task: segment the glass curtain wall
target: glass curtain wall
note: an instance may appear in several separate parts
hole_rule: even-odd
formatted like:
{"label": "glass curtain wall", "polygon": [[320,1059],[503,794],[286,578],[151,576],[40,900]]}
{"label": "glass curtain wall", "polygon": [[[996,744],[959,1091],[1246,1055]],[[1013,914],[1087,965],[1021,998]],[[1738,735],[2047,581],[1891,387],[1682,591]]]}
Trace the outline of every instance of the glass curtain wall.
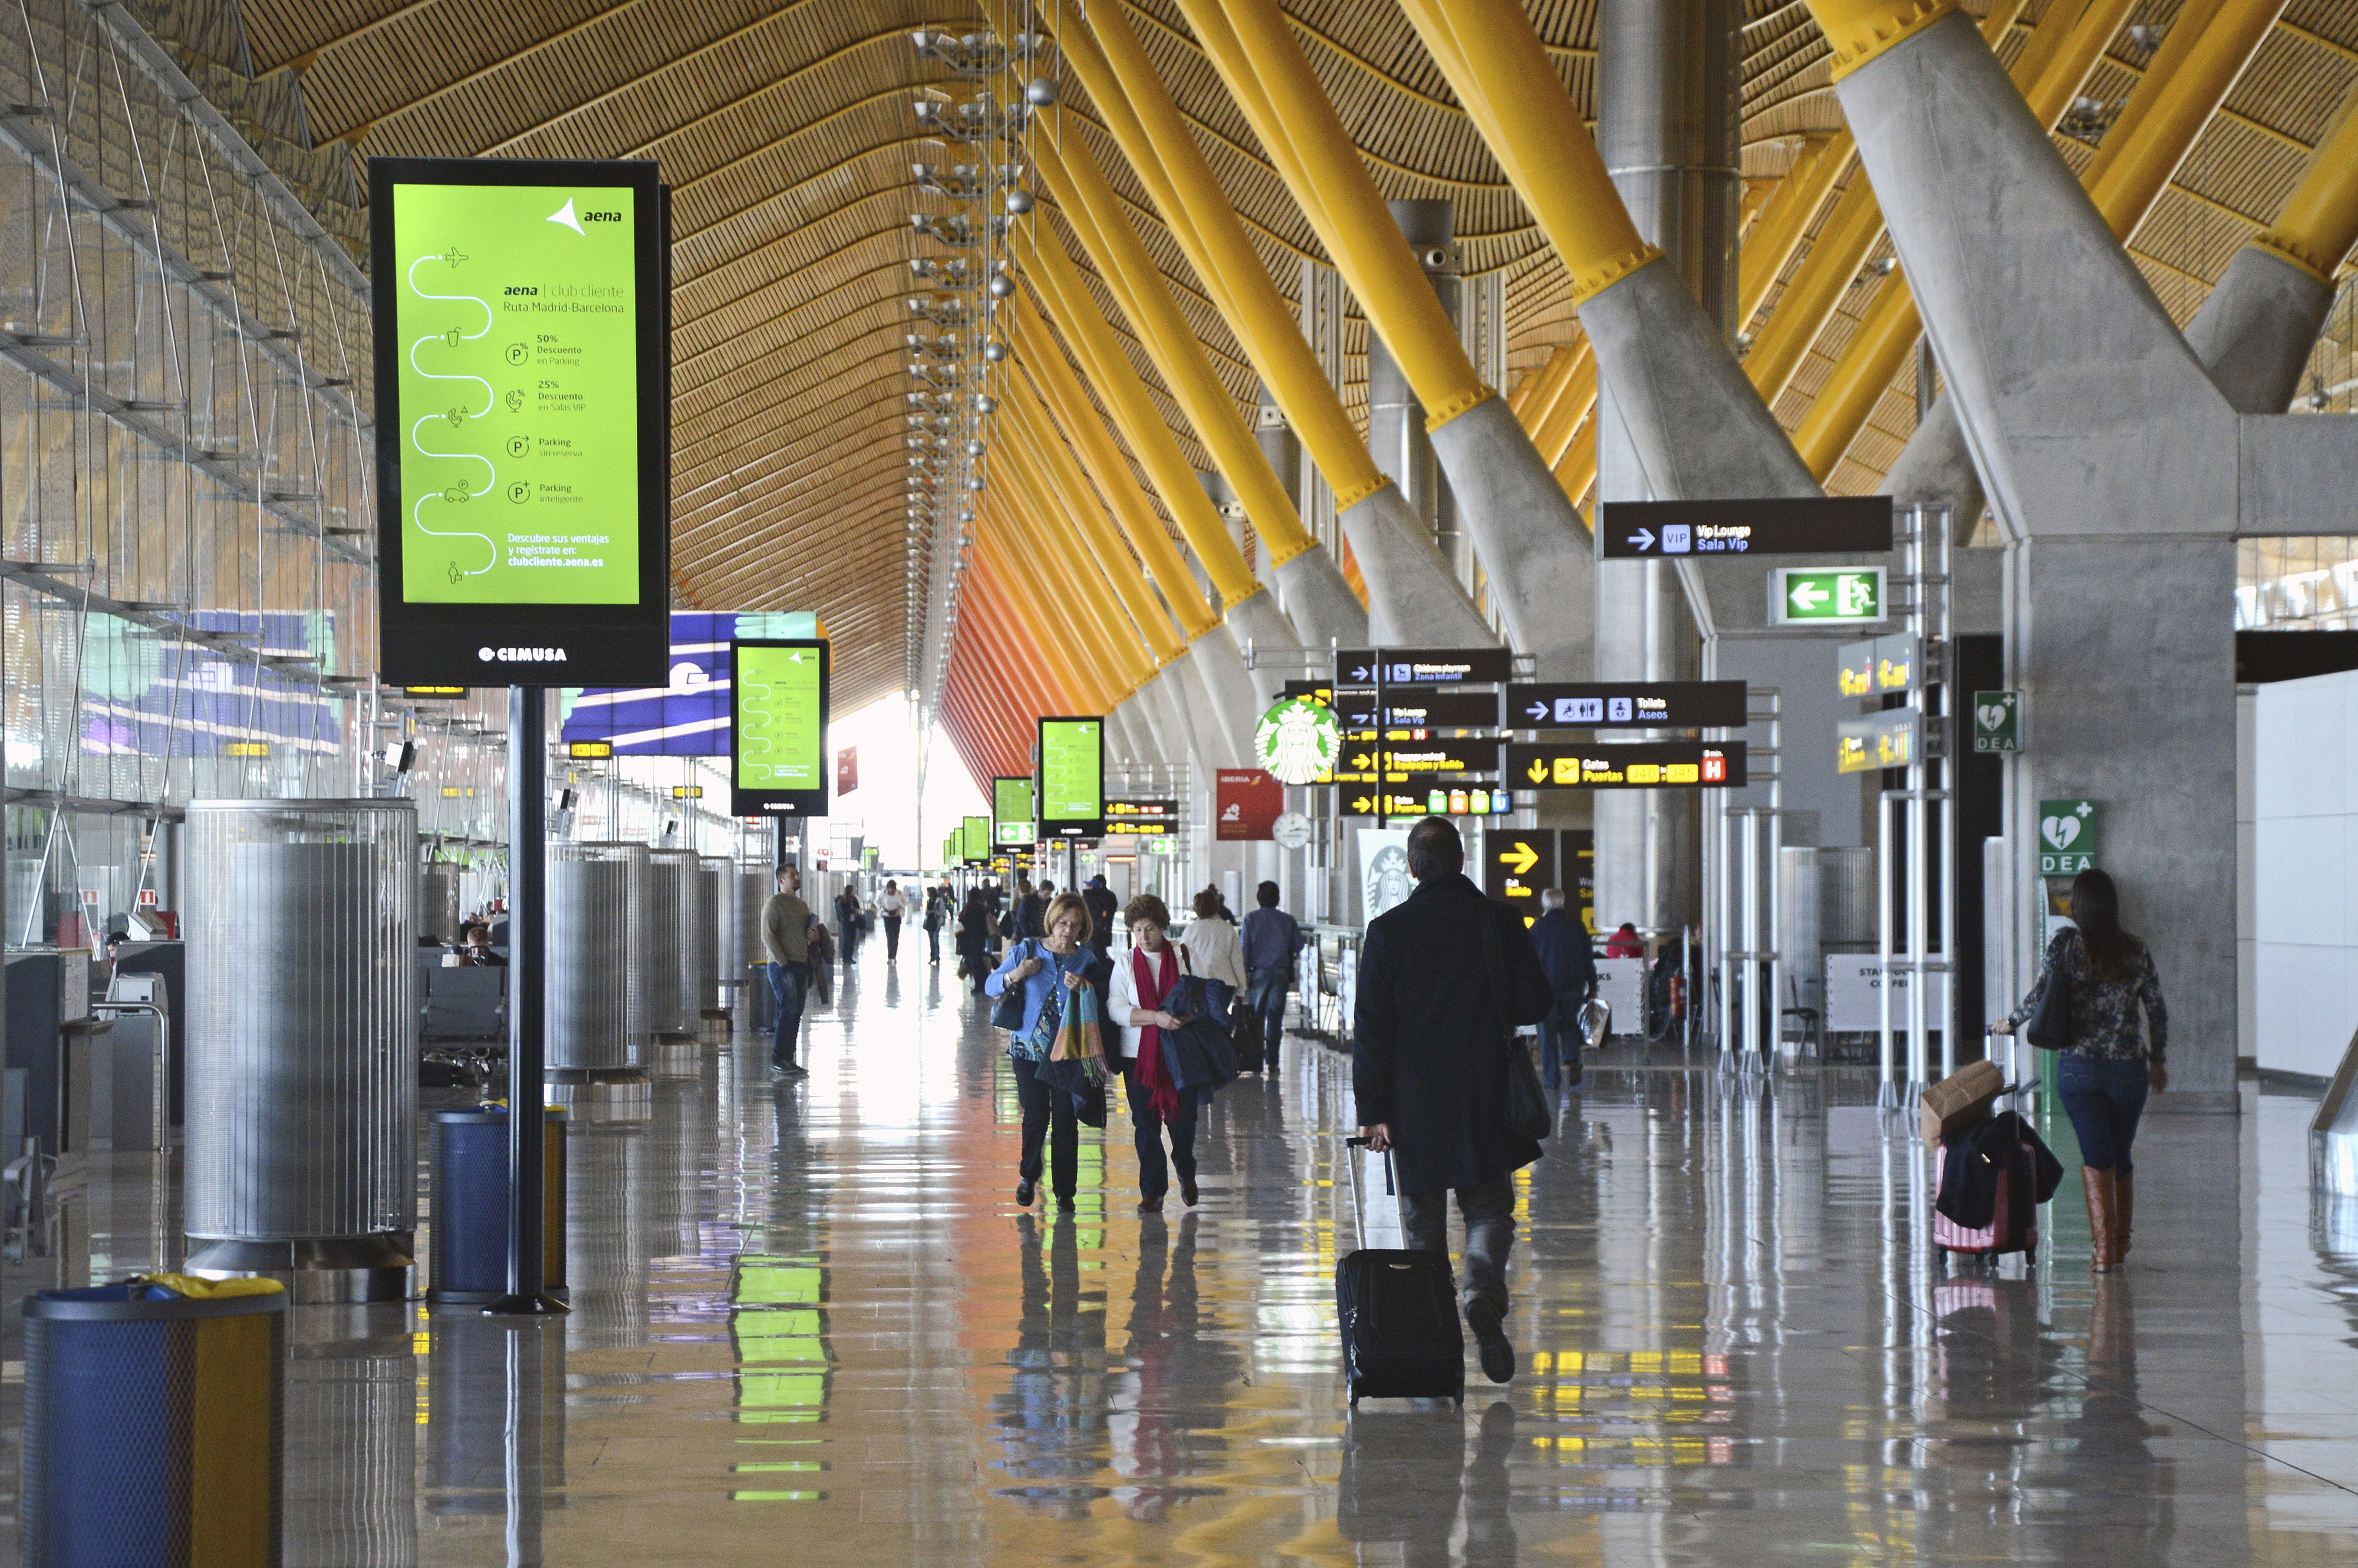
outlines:
{"label": "glass curtain wall", "polygon": [[131,907],[161,873],[144,835],[193,797],[351,795],[373,787],[365,675],[375,664],[369,323],[361,268],[189,84],[168,55],[122,16],[67,0],[26,0],[0,9],[0,571],[3,575],[8,942],[85,941],[88,925]]}

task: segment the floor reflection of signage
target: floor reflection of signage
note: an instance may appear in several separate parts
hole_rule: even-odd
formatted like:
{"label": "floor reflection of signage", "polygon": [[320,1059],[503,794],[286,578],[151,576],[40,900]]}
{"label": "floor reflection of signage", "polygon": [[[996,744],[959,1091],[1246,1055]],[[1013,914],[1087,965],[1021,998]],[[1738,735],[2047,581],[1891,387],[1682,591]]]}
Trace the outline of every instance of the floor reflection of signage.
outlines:
{"label": "floor reflection of signage", "polygon": [[2085,799],[2042,800],[2039,804],[2038,832],[2040,876],[2066,878],[2093,868],[2099,845],[2097,803]]}
{"label": "floor reflection of signage", "polygon": [[1511,679],[1511,654],[1502,646],[1423,649],[1345,649],[1336,652],[1336,686],[1373,686],[1403,687],[1498,683]]}
{"label": "floor reflection of signage", "polygon": [[1559,883],[1558,837],[1555,829],[1494,829],[1484,832],[1482,843],[1482,868],[1485,891],[1492,897],[1507,903],[1523,914],[1528,924],[1540,914],[1540,892]]}
{"label": "floor reflection of signage", "polygon": [[1742,728],[1747,721],[1747,683],[1739,680],[1704,682],[1619,683],[1515,683],[1507,687],[1504,724],[1516,729],[1643,727],[1671,729]]}
{"label": "floor reflection of signage", "polygon": [[1883,711],[1856,719],[1837,720],[1837,773],[1846,774],[1911,765],[1918,760],[1920,739],[1920,716],[1916,708],[1910,708]]}
{"label": "floor reflection of signage", "polygon": [[1601,506],[1597,535],[1600,556],[1605,558],[1651,558],[1695,555],[1880,553],[1892,548],[1892,501],[1887,496],[1606,503]]}
{"label": "floor reflection of signage", "polygon": [[1742,742],[1650,741],[1623,744],[1511,743],[1503,748],[1502,781],[1517,788],[1552,789],[1569,788],[1601,789],[1702,787],[1741,787],[1747,783],[1746,745]]}

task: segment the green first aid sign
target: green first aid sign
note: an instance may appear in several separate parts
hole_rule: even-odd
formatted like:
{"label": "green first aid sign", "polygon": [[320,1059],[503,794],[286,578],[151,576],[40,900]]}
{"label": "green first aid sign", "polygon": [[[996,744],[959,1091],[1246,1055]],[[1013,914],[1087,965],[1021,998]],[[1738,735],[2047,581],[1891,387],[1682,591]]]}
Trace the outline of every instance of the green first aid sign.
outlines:
{"label": "green first aid sign", "polygon": [[2099,845],[2097,803],[2085,799],[2041,800],[2037,830],[2040,876],[2045,877],[2071,876],[2093,868]]}
{"label": "green first aid sign", "polygon": [[404,184],[394,187],[395,275],[375,284],[393,292],[397,341],[379,343],[378,352],[397,356],[398,408],[378,412],[400,425],[402,594],[407,603],[632,605],[640,600],[639,310],[634,268],[640,213],[632,189],[611,187]]}
{"label": "green first aid sign", "polygon": [[1768,576],[1768,618],[1772,624],[1836,625],[1875,623],[1885,621],[1886,575],[1883,568],[1775,568]]}

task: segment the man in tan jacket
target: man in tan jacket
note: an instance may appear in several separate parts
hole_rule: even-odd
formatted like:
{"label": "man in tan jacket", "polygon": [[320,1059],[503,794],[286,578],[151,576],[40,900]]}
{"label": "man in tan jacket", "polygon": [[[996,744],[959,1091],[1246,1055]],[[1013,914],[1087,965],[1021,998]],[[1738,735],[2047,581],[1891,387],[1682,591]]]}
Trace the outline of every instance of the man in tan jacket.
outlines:
{"label": "man in tan jacket", "polygon": [[801,873],[798,866],[789,864],[777,869],[777,891],[767,900],[763,913],[762,928],[769,979],[774,1001],[775,1027],[770,1075],[773,1080],[809,1076],[795,1059],[806,995],[811,978],[808,937],[814,916],[800,896]]}

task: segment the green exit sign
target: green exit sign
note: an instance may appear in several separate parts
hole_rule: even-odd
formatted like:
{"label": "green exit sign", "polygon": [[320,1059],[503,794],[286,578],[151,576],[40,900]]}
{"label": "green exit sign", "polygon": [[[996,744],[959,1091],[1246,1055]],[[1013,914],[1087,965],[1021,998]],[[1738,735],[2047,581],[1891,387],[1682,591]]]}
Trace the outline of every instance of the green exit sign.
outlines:
{"label": "green exit sign", "polygon": [[1843,568],[1774,568],[1768,574],[1768,618],[1771,624],[1841,625],[1877,623],[1885,621],[1886,570],[1878,567]]}

